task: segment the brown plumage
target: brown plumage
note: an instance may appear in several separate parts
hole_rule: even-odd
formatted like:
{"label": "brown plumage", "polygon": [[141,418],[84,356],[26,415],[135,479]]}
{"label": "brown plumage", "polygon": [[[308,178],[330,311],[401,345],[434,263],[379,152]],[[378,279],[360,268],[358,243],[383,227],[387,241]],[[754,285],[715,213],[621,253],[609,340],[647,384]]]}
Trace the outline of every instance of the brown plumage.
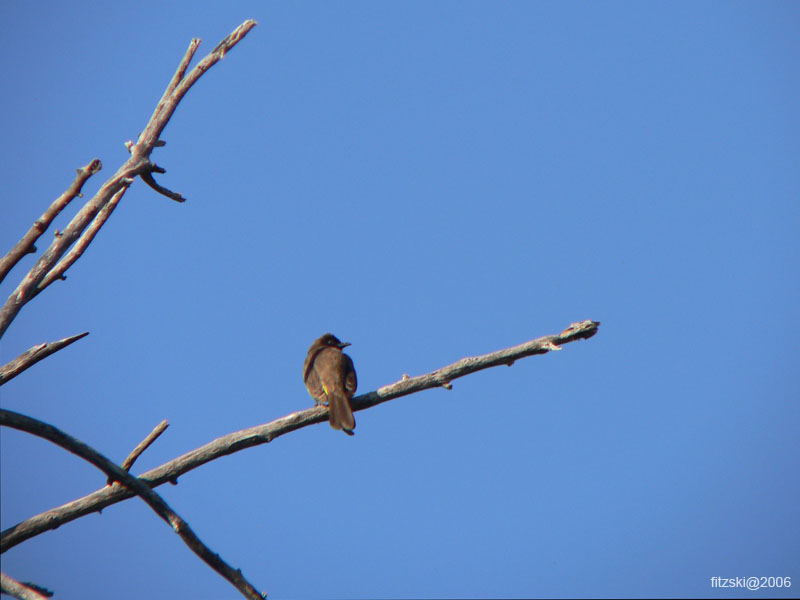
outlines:
{"label": "brown plumage", "polygon": [[309,393],[315,400],[315,405],[324,404],[328,405],[330,414],[329,420],[332,428],[343,431],[352,436],[355,422],[350,402],[357,388],[357,378],[352,359],[341,351],[350,343],[342,342],[331,333],[326,333],[311,344],[304,363],[303,378]]}

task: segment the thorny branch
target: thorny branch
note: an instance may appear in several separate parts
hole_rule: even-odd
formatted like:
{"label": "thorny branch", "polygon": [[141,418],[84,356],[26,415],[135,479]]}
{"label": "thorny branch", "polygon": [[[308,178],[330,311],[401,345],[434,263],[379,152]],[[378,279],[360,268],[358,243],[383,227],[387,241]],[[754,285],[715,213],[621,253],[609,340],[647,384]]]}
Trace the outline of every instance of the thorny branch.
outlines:
{"label": "thorny branch", "polygon": [[44,438],[91,463],[111,478],[121,483],[145,501],[181,538],[187,546],[205,562],[231,583],[247,598],[253,600],[262,600],[267,596],[259,592],[245,579],[240,570],[234,569],[203,543],[186,522],[155,492],[142,480],[131,475],[83,442],[42,421],[8,410],[0,409],[0,424]]}
{"label": "thorny branch", "polygon": [[[522,358],[559,349],[564,344],[596,335],[600,323],[588,320],[570,326],[559,334],[540,337],[516,346],[479,356],[466,358],[427,374],[414,377],[404,377],[396,383],[382,387],[375,391],[353,398],[351,407],[358,412],[389,400],[431,388],[448,387],[453,380],[484,369],[501,365],[510,365]],[[154,487],[170,482],[175,483],[178,477],[211,461],[247,448],[267,443],[288,432],[328,420],[328,408],[315,407],[293,413],[268,423],[228,434],[138,476]],[[129,490],[115,486],[98,490],[82,498],[32,517],[0,533],[0,553],[30,538],[133,496]]]}

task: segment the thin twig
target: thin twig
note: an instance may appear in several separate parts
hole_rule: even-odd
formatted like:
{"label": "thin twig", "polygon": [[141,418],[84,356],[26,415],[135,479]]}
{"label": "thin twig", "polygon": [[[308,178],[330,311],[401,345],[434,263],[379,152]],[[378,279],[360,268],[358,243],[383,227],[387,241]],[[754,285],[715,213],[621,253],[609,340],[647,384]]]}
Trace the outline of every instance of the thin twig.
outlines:
{"label": "thin twig", "polygon": [[45,212],[32,226],[19,242],[0,260],[0,284],[8,273],[25,255],[36,251],[35,244],[36,240],[44,233],[55,218],[74,198],[80,195],[82,187],[91,176],[101,170],[102,164],[100,160],[95,159],[86,166],[77,169],[77,176],[67,190],[57,198]]}
{"label": "thin twig", "polygon": [[[405,376],[398,382],[354,398],[351,403],[354,410],[363,410],[392,399],[428,389],[441,387],[457,378],[494,366],[513,364],[517,359],[554,350],[564,344],[596,335],[600,323],[593,321],[572,324],[560,334],[540,337],[520,345],[481,356],[467,358],[427,374],[411,378]],[[267,443],[284,434],[328,419],[328,408],[315,407],[295,412],[269,423],[227,434],[139,476],[154,487],[170,482],[175,483],[178,477],[211,461],[247,448]],[[0,553],[34,536],[131,497],[133,493],[115,486],[98,490],[82,498],[32,517],[0,533]]]}
{"label": "thin twig", "polygon": [[183,75],[196,48],[194,40],[181,62],[157,108],[136,144],[130,147],[131,157],[100,188],[92,199],[85,204],[63,231],[58,235],[9,297],[0,310],[0,339],[25,304],[41,291],[40,285],[66,252],[80,237],[96,216],[111,200],[120,191],[124,192],[132,180],[144,173],[150,173],[153,166],[149,159],[154,148],[162,144],[159,137],[183,97],[200,76],[215,64],[257,24],[250,19],[241,25],[195,67],[187,76]]}
{"label": "thin twig", "polygon": [[0,591],[20,600],[45,600],[54,594],[51,593],[47,594],[23,583],[17,581],[4,573],[0,573]]}
{"label": "thin twig", "polygon": [[0,367],[0,386],[1,386],[41,360],[66,347],[89,334],[89,332],[80,333],[54,342],[47,343],[43,343],[33,347],[8,363]]}
{"label": "thin twig", "polygon": [[134,449],[122,463],[122,469],[126,471],[130,471],[130,469],[138,458],[168,427],[168,421],[165,419],[157,425],[145,439],[139,444]]}
{"label": "thin twig", "polygon": [[[165,419],[154,428],[146,438],[135,447],[122,463],[121,468],[127,472],[129,472],[134,463],[138,458],[168,427],[168,421]],[[110,477],[106,485],[112,485],[113,481]]]}
{"label": "thin twig", "polygon": [[[152,174],[154,172],[160,172],[155,169],[150,172],[145,172],[140,175],[141,179],[152,189],[158,193],[163,195],[177,202],[185,202],[186,198],[181,195],[180,193],[174,192],[162,186],[156,182]],[[161,172],[165,172],[162,168]]]}
{"label": "thin twig", "polygon": [[131,475],[85,443],[46,423],[12,411],[0,409],[0,424],[44,438],[89,462],[115,480],[119,481],[131,491],[142,498],[181,538],[192,551],[240,591],[244,597],[253,600],[263,600],[267,596],[259,592],[245,579],[240,570],[234,569],[202,542],[184,520],[155,492],[143,481]]}

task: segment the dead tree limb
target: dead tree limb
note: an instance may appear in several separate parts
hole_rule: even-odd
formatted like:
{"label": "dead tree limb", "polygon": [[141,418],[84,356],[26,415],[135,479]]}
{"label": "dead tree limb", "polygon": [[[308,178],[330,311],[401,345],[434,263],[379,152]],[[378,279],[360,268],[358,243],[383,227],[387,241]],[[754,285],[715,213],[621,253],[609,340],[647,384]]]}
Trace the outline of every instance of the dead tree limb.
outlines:
{"label": "dead tree limb", "polygon": [[30,229],[23,237],[0,261],[0,284],[8,273],[25,255],[36,251],[35,242],[44,233],[55,218],[74,198],[81,195],[81,190],[86,181],[94,174],[101,170],[102,164],[100,160],[94,159],[91,163],[78,169],[76,178],[65,192],[56,199],[40,218],[36,220]]}
{"label": "dead tree limb", "polygon": [[89,332],[80,333],[54,342],[47,343],[43,343],[33,347],[8,363],[0,367],[0,387],[4,384],[41,360],[66,347],[89,334]]}
{"label": "dead tree limb", "polygon": [[[126,458],[121,465],[121,468],[127,472],[129,472],[131,468],[140,455],[168,428],[168,421],[165,419],[156,426],[145,439],[136,446]],[[113,485],[113,479],[109,478],[106,485]]]}
{"label": "dead tree limb", "polygon": [[100,210],[72,247],[47,274],[32,293],[31,299],[37,295],[54,281],[66,279],[65,272],[80,258],[99,230],[105,223],[118,204],[127,189],[133,180],[125,180],[123,185]]}
{"label": "dead tree limb", "polygon": [[[540,337],[516,346],[480,356],[466,358],[427,374],[414,377],[404,376],[400,381],[354,398],[351,403],[355,411],[363,410],[396,398],[432,388],[447,387],[453,380],[484,369],[501,365],[510,365],[522,358],[559,349],[561,345],[581,339],[588,339],[597,333],[600,322],[587,320],[570,326],[559,334]],[[211,461],[247,448],[267,443],[288,432],[328,420],[328,409],[321,406],[298,411],[268,423],[225,435],[139,476],[154,488],[167,482],[176,483],[178,477]],[[100,489],[82,498],[32,517],[0,533],[0,553],[30,538],[133,496],[133,492],[117,486]]]}
{"label": "dead tree limb", "polygon": [[[62,232],[55,236],[51,244],[12,293],[0,310],[0,339],[25,304],[43,289],[42,285],[67,251],[79,240],[98,214],[119,194],[117,201],[136,177],[158,172],[159,168],[150,161],[152,150],[164,144],[159,138],[181,100],[196,81],[240,41],[257,23],[248,19],[228,36],[186,75],[186,71],[200,41],[193,40],[157,106],[153,115],[136,143],[128,145],[131,156],[100,188],[91,200],[86,203]],[[2,260],[13,266],[17,260],[13,250]],[[20,251],[28,252],[32,247],[32,242],[21,243]],[[54,274],[46,283],[62,277],[65,268]],[[83,238],[88,245],[92,238]],[[70,264],[62,263],[66,268]]]}
{"label": "dead tree limb", "polygon": [[234,569],[203,543],[186,522],[144,481],[131,475],[85,443],[42,421],[8,410],[0,409],[0,425],[18,429],[45,439],[84,459],[105,473],[108,477],[120,482],[131,492],[142,498],[181,538],[188,547],[207,564],[238,589],[243,596],[251,600],[263,600],[267,596],[259,592],[245,579],[240,570]]}
{"label": "dead tree limb", "polygon": [[167,420],[164,420],[158,424],[144,440],[137,445],[123,462],[121,466],[124,471],[130,471],[130,469],[141,454],[166,430],[169,424]]}
{"label": "dead tree limb", "polygon": [[46,600],[54,594],[51,593],[48,594],[34,588],[31,584],[22,583],[15,580],[4,573],[0,573],[0,592],[11,596],[20,600]]}
{"label": "dead tree limb", "polygon": [[[152,150],[165,144],[160,136],[184,96],[196,81],[231,49],[257,24],[248,19],[221,42],[187,74],[187,70],[200,42],[197,38],[192,41],[145,128],[136,143],[126,143],[131,156],[100,188],[84,205],[62,231],[56,231],[52,242],[21,281],[0,309],[0,339],[24,306],[54,281],[65,279],[65,273],[91,243],[136,177],[140,177],[156,191],[175,200],[184,201],[181,196],[156,183],[151,174],[166,171],[149,160]],[[42,436],[77,454],[107,473],[111,479],[122,481],[132,493],[138,495],[178,533],[186,544],[203,560],[234,585],[248,598],[263,597],[245,578],[204,545],[185,522],[145,483],[130,475],[91,448],[49,425],[10,411],[0,410],[0,423]],[[76,179],[66,192],[56,199],[44,214],[0,262],[0,282],[25,254],[35,252],[35,242],[70,201],[79,195],[85,181],[102,167],[100,161],[96,160],[78,171]],[[51,344],[45,344],[35,347],[0,369],[0,384],[52,353],[81,337],[76,336]],[[25,597],[42,597],[38,593],[4,576],[3,589],[9,586]],[[129,456],[128,467],[163,430],[154,432]]]}

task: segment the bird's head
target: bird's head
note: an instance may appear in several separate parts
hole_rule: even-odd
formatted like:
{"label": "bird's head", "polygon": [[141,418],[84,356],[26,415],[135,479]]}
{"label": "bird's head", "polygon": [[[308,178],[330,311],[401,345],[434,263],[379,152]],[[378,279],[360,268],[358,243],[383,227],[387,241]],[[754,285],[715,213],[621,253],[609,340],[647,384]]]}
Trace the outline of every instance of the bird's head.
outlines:
{"label": "bird's head", "polygon": [[330,333],[326,333],[317,340],[320,345],[334,347],[340,349],[344,348],[351,345],[349,342],[344,342],[340,341],[337,337]]}

